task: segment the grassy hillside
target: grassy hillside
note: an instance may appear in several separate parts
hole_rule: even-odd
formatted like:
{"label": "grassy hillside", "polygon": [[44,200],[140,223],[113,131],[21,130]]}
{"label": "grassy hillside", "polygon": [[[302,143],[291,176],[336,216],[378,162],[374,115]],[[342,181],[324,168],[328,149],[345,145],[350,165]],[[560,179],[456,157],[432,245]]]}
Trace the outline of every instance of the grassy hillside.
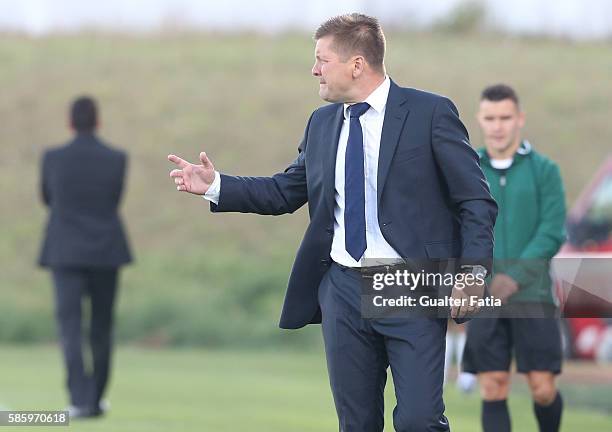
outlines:
{"label": "grassy hillside", "polygon": [[[194,160],[200,150],[206,150],[220,171],[264,176],[282,169],[293,158],[309,113],[319,105],[316,80],[310,76],[314,46],[308,35],[279,36],[194,34],[141,37],[86,35],[33,38],[5,35],[0,40],[0,119],[0,180],[3,204],[0,216],[0,339],[21,341],[53,338],[50,279],[34,266],[46,213],[38,200],[38,163],[42,150],[70,138],[65,124],[67,103],[76,95],[85,91],[100,99],[102,137],[131,153],[130,171],[123,212],[138,262],[124,272],[119,312],[119,336],[124,339],[148,339],[156,343],[253,344],[311,340],[319,337],[317,329],[289,337],[275,328],[288,271],[307,220],[305,208],[295,215],[272,218],[238,215],[211,215],[202,199],[177,193],[167,174],[171,168],[165,157],[170,151]],[[559,162],[566,182],[568,201],[572,202],[609,150],[612,133],[612,80],[612,45],[578,44],[546,40],[424,34],[389,34],[388,41],[387,71],[398,83],[449,95],[457,104],[477,146],[481,141],[473,117],[482,86],[503,80],[517,87],[528,115],[526,135],[536,147]]]}

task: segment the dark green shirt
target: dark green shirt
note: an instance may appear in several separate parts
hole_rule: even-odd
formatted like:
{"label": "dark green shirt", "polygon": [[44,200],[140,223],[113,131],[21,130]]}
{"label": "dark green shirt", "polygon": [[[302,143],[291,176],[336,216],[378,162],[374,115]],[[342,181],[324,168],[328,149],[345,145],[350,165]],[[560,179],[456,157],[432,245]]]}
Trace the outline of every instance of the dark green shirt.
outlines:
{"label": "dark green shirt", "polygon": [[564,222],[566,212],[564,190],[558,166],[554,162],[533,150],[527,141],[523,141],[514,157],[510,167],[502,170],[493,168],[485,149],[478,149],[482,169],[489,183],[491,192],[500,208],[494,230],[494,257],[496,262],[494,272],[509,274],[519,285],[520,289],[509,300],[513,302],[527,301],[553,302],[552,285],[550,274],[550,260],[558,251],[565,240]]}

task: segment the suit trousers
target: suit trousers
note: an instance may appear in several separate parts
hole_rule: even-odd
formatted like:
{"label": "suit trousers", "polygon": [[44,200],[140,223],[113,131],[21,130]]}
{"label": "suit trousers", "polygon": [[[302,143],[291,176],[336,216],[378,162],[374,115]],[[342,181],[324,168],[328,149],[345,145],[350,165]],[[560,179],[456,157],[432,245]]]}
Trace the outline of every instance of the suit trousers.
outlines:
{"label": "suit trousers", "polygon": [[[67,375],[67,384],[72,406],[97,410],[108,381],[110,370],[112,346],[113,308],[116,295],[118,272],[116,268],[102,269],[74,268],[52,268],[55,291],[55,309],[61,346],[63,353]],[[83,299],[90,298],[89,321],[89,346],[92,356],[86,356],[87,359],[91,358],[91,364],[87,368],[84,362],[82,342],[82,309]]]}
{"label": "suit trousers", "polygon": [[393,411],[393,422],[396,432],[450,431],[449,423],[444,415],[443,386],[445,351],[446,319],[432,318],[397,318],[363,319],[361,315],[361,274],[355,270],[343,268],[332,262],[319,287],[319,302],[322,313],[322,327],[329,377],[341,432],[382,432],[384,427],[384,392],[387,376],[387,367],[391,369],[397,403]]}

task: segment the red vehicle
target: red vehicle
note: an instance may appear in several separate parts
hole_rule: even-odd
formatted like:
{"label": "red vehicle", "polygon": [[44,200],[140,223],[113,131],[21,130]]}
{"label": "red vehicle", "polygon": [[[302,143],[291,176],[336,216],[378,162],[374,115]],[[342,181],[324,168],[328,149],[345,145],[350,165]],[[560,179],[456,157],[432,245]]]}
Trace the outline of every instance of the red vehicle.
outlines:
{"label": "red vehicle", "polygon": [[567,222],[568,240],[553,260],[552,267],[560,307],[565,317],[565,338],[566,352],[573,357],[591,359],[596,358],[605,339],[609,339],[612,328],[612,155],[596,173],[589,185],[585,188],[568,214]]}

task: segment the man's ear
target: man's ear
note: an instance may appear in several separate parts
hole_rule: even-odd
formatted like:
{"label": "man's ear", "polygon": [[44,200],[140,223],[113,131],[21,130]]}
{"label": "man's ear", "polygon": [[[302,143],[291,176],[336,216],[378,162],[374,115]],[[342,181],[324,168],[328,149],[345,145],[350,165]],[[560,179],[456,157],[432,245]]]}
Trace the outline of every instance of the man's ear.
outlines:
{"label": "man's ear", "polygon": [[353,78],[357,78],[364,72],[365,66],[366,65],[365,60],[363,56],[354,56],[352,60],[353,66]]}

